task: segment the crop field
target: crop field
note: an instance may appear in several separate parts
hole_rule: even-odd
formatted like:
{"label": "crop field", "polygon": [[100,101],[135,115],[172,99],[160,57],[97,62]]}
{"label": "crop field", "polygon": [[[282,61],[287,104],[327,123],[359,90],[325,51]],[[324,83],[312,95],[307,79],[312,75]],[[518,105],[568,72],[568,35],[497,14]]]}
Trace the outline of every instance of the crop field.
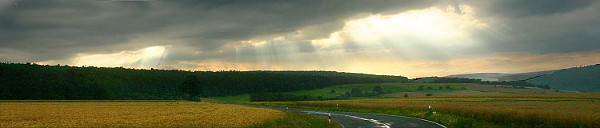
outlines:
{"label": "crop field", "polygon": [[165,102],[152,102],[148,101],[130,102],[107,101],[99,102],[64,101],[58,102],[14,102],[0,102],[0,127],[88,127],[92,126],[97,127],[249,127],[262,126],[286,118],[287,113],[280,111],[271,109],[242,106],[196,102],[175,101]]}
{"label": "crop field", "polygon": [[[306,106],[317,107],[321,109],[354,111],[365,112],[372,112],[392,114],[424,118],[440,122],[449,126],[468,127],[478,126],[489,127],[493,126],[518,127],[596,127],[600,125],[600,97],[597,93],[587,94],[572,94],[568,93],[551,96],[543,96],[539,95],[528,97],[525,95],[518,95],[514,97],[505,96],[499,97],[438,97],[416,98],[373,99],[322,101],[279,102],[270,104],[298,106]],[[496,125],[473,125],[473,120],[482,120]],[[437,114],[431,115],[427,115],[428,111],[435,111]],[[427,110],[430,104],[433,109]]]}

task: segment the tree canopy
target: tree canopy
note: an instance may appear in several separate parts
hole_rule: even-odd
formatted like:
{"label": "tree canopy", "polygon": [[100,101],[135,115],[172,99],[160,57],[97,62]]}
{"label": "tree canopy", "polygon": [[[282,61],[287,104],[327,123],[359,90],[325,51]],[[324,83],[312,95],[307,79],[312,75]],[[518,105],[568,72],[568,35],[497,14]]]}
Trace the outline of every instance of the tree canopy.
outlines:
{"label": "tree canopy", "polygon": [[202,96],[219,96],[273,92],[283,92],[321,88],[334,85],[346,84],[369,83],[400,82],[408,81],[407,77],[348,73],[329,71],[221,71],[217,72],[207,71],[162,70],[130,69],[119,67],[93,67],[89,66],[83,67],[51,65],[0,63],[0,99],[5,100],[68,100],[75,99],[130,100],[185,99],[189,97]]}

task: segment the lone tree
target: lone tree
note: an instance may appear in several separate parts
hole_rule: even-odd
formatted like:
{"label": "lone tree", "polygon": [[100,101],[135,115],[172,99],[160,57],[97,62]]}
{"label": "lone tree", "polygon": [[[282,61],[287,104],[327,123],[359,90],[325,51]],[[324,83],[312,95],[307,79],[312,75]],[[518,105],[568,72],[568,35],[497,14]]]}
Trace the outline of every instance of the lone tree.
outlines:
{"label": "lone tree", "polygon": [[180,91],[189,95],[189,99],[192,100],[195,98],[199,97],[202,92],[202,89],[201,84],[196,75],[189,75],[191,76],[187,76],[184,81],[180,86]]}
{"label": "lone tree", "polygon": [[383,94],[384,92],[383,88],[380,86],[375,86],[372,91],[377,94]]}
{"label": "lone tree", "polygon": [[424,90],[424,86],[422,85],[420,85],[417,90],[418,91],[423,91]]}
{"label": "lone tree", "polygon": [[432,86],[428,86],[427,89],[429,90],[433,90],[433,87]]}
{"label": "lone tree", "polygon": [[351,95],[354,96],[362,96],[363,95],[363,91],[359,88],[352,88],[351,91]]}

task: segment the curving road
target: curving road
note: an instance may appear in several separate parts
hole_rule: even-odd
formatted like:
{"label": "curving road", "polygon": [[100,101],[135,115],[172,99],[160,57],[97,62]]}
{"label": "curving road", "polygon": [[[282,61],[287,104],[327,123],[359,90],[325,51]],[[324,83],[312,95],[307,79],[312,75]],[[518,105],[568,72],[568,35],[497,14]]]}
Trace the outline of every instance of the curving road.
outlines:
{"label": "curving road", "polygon": [[440,124],[430,121],[422,119],[416,118],[391,115],[378,114],[364,113],[342,112],[337,112],[317,111],[309,110],[287,109],[279,109],[285,111],[302,113],[314,115],[319,115],[325,118],[330,118],[335,120],[339,123],[345,128],[370,128],[374,127],[389,128],[447,128]]}

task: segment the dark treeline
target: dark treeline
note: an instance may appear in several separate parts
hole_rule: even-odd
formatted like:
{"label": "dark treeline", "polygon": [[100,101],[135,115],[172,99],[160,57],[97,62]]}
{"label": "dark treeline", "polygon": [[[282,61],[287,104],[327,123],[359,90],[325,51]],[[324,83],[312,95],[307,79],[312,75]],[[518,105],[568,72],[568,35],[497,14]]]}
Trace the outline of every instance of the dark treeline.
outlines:
{"label": "dark treeline", "polygon": [[[368,83],[395,82],[404,82],[408,80],[404,77],[346,73],[327,71],[234,71],[212,72],[194,72],[178,70],[156,70],[116,68],[86,67],[54,66],[31,64],[14,64],[0,63],[0,100],[23,100],[27,99],[44,100],[96,99],[116,99],[184,99],[189,97],[189,91],[197,91],[199,96],[218,96],[265,92],[283,92],[304,89],[312,89],[341,84]],[[194,89],[186,88],[185,85],[194,85]]]}
{"label": "dark treeline", "polygon": [[0,98],[4,100],[20,100],[24,99],[47,100],[95,99],[180,99],[183,97],[179,92],[178,87],[183,81],[185,77],[193,73],[192,72],[173,70],[140,70],[120,68],[79,67],[63,66],[53,66],[30,64],[8,64],[2,63],[0,66]]}

